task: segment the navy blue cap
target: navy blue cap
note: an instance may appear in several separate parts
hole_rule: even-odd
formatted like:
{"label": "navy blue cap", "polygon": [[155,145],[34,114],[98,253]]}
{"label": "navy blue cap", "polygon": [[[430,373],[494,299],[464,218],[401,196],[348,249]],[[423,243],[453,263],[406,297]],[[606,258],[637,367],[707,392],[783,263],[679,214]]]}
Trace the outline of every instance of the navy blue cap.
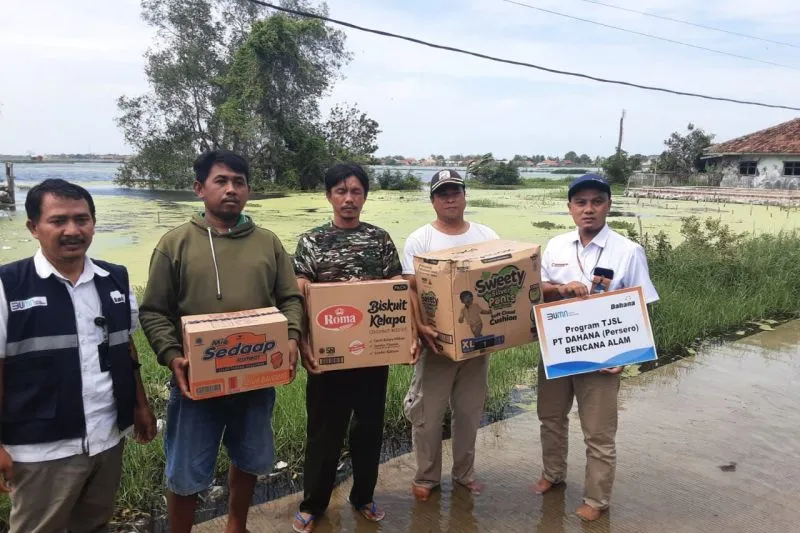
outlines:
{"label": "navy blue cap", "polygon": [[603,191],[611,195],[611,188],[607,180],[603,177],[594,173],[587,173],[573,180],[569,186],[568,193],[568,199],[571,200],[572,196],[577,192],[584,189],[595,189]]}

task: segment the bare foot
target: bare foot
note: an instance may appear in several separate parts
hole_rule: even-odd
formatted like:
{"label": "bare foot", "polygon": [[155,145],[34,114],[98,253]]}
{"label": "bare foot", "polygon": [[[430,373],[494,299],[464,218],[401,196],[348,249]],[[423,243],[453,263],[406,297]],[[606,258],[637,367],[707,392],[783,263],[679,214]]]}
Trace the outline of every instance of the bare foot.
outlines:
{"label": "bare foot", "polygon": [[542,495],[549,491],[552,487],[558,485],[558,484],[553,483],[546,479],[547,478],[542,477],[533,487],[533,491],[535,494]]}
{"label": "bare foot", "polygon": [[576,510],[576,514],[584,521],[595,521],[601,516],[602,512],[601,510],[584,503]]}
{"label": "bare foot", "polygon": [[464,484],[459,482],[459,486],[460,485],[468,490],[469,490],[472,495],[479,495],[486,489],[486,485],[475,480],[468,483]]}
{"label": "bare foot", "polygon": [[414,483],[412,485],[412,493],[417,501],[424,502],[428,500],[431,494],[432,488]]}

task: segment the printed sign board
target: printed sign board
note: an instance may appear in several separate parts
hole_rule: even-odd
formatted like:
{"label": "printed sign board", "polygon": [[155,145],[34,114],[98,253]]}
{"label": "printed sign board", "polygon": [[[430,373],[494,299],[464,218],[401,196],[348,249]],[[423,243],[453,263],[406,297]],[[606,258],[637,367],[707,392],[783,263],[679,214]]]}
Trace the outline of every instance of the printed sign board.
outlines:
{"label": "printed sign board", "polygon": [[548,379],[596,371],[603,369],[655,360],[657,356],[647,307],[640,286],[611,292],[593,295],[583,299],[579,298],[537,305],[534,309],[544,368]]}

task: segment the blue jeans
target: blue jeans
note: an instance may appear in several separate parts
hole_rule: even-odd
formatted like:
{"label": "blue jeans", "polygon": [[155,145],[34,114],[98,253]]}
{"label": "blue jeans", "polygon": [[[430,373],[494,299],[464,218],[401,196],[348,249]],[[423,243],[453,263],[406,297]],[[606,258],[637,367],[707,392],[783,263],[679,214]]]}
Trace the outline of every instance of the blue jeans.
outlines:
{"label": "blue jeans", "polygon": [[167,424],[165,442],[167,488],[174,493],[183,496],[194,495],[208,488],[212,482],[219,449],[220,441],[225,445],[233,465],[241,471],[255,475],[266,475],[272,471],[274,458],[274,446],[271,422],[275,399],[274,387],[203,400],[193,400],[183,397],[179,389],[172,385],[167,410]]}

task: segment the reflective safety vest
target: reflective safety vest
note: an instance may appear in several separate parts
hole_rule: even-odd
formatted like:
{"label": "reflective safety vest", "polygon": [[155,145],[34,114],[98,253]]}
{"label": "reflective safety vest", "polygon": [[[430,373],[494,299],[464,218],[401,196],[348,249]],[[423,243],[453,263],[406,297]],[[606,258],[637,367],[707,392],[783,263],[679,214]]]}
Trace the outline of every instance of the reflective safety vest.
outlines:
{"label": "reflective safety vest", "polygon": [[[36,273],[33,257],[0,266],[0,281],[3,285],[8,307],[7,337],[4,363],[2,417],[0,428],[0,441],[12,445],[31,444],[86,437],[86,428],[82,392],[81,364],[75,310],[67,287],[54,275],[43,279]],[[108,340],[99,347],[99,364],[102,371],[110,371],[117,411],[117,425],[121,431],[131,426],[136,399],[135,372],[129,346],[131,328],[128,273],[124,267],[100,261],[93,262],[111,274],[106,277],[95,275],[94,281],[100,300]]]}

